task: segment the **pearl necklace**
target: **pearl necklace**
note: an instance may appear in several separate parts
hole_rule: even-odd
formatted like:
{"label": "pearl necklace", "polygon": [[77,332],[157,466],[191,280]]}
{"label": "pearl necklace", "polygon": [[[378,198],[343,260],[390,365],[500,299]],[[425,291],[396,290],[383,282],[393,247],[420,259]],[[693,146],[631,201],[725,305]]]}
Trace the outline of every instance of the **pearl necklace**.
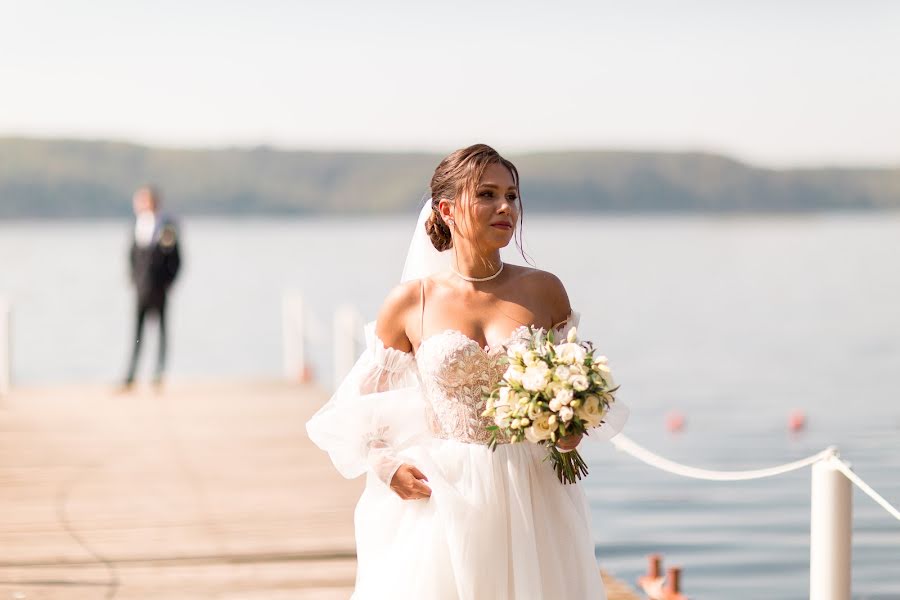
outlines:
{"label": "pearl necklace", "polygon": [[499,269],[493,274],[489,276],[481,278],[472,277],[464,275],[460,273],[455,269],[451,266],[450,268],[452,272],[464,280],[471,282],[481,282],[490,280],[495,278],[500,275],[504,267],[504,263],[501,261]]}

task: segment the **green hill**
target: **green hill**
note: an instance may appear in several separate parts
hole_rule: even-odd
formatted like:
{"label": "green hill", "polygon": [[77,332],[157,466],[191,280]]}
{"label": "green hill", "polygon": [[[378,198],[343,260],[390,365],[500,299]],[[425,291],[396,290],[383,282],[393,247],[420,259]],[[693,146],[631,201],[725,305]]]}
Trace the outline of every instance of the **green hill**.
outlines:
{"label": "green hill", "polygon": [[[0,218],[116,216],[130,214],[130,194],[139,183],[154,182],[162,188],[167,207],[182,214],[332,214],[389,212],[409,209],[426,193],[431,174],[441,157],[437,154],[288,151],[265,147],[253,148],[178,150],[115,142],[0,138]],[[718,155],[695,153],[589,151],[535,153],[510,155],[522,174],[522,193],[527,211],[704,212],[787,212],[833,210],[900,209],[900,168],[849,169],[843,168],[773,170],[755,167]]]}

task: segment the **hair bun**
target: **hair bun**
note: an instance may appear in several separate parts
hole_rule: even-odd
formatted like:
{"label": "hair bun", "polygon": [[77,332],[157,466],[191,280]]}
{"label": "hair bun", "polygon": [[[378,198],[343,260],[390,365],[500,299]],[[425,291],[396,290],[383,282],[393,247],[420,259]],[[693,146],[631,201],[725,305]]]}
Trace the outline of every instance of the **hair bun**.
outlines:
{"label": "hair bun", "polygon": [[425,228],[434,247],[441,252],[449,249],[452,245],[452,240],[451,233],[449,228],[437,211],[433,208],[432,213],[426,221]]}

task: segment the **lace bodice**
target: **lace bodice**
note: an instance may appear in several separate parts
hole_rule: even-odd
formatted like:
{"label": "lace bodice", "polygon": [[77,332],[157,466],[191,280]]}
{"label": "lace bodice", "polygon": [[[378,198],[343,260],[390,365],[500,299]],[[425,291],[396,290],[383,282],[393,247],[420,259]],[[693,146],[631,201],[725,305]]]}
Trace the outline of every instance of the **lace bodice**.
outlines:
{"label": "lace bodice", "polygon": [[[313,443],[328,452],[337,469],[349,479],[370,470],[381,481],[389,485],[396,470],[404,461],[400,451],[421,441],[424,435],[470,443],[486,444],[490,441],[489,420],[481,417],[485,405],[482,395],[483,389],[497,384],[505,369],[502,359],[507,345],[528,338],[528,326],[518,327],[499,345],[484,347],[458,330],[449,329],[425,338],[414,353],[385,346],[375,333],[375,321],[365,326],[366,349],[330,399],[307,423],[307,431]],[[577,325],[580,316],[574,310],[565,321],[553,329],[559,337],[565,336],[568,329]]]}
{"label": "lace bodice", "polygon": [[457,330],[451,329],[430,336],[423,340],[416,354],[418,372],[426,400],[426,417],[430,431],[437,437],[471,443],[489,443],[492,434],[485,428],[492,424],[492,420],[481,416],[485,408],[483,390],[492,386],[500,379],[506,367],[500,361],[505,352],[504,346],[519,340],[528,338],[528,327],[517,327],[503,344],[481,348],[479,343]]}

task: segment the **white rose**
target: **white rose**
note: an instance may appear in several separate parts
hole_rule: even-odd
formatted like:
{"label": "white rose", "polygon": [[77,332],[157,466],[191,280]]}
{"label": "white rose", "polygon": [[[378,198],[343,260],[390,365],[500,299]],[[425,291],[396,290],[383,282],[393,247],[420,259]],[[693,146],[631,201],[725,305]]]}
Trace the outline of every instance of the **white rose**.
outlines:
{"label": "white rose", "polygon": [[563,407],[563,404],[558,399],[554,397],[549,403],[549,407],[552,411],[557,412]]}
{"label": "white rose", "polygon": [[535,365],[539,362],[543,362],[535,352],[530,350],[528,350],[522,354],[522,360],[526,366],[531,366]]}
{"label": "white rose", "polygon": [[566,343],[556,346],[556,352],[560,362],[567,364],[579,364],[583,362],[586,355],[586,351],[581,345],[573,343]]}
{"label": "white rose", "polygon": [[555,423],[551,423],[549,418],[547,415],[543,415],[534,420],[532,424],[525,431],[525,436],[527,440],[533,443],[538,443],[551,438],[551,433],[557,429],[557,425]]}
{"label": "white rose", "polygon": [[589,387],[589,381],[584,375],[576,375],[569,380],[573,388],[577,391],[583,391]]}
{"label": "white rose", "polygon": [[573,397],[573,390],[566,388],[558,390],[554,398],[560,405],[568,405],[571,401]]}
{"label": "white rose", "polygon": [[525,389],[531,391],[542,391],[546,384],[544,376],[539,373],[531,372],[524,375],[522,380],[522,384]]}
{"label": "white rose", "polygon": [[564,365],[558,365],[554,371],[555,377],[562,381],[568,381],[570,375],[570,371],[568,367]]}
{"label": "white rose", "polygon": [[604,355],[593,356],[593,364],[607,364],[608,360],[608,358]]}
{"label": "white rose", "polygon": [[559,412],[559,416],[562,421],[567,422],[571,421],[574,415],[573,409],[567,406],[563,406]]}
{"label": "white rose", "polygon": [[595,395],[588,395],[585,399],[583,404],[576,409],[577,416],[589,427],[596,427],[600,425],[606,411],[604,409],[599,397]]}
{"label": "white rose", "polygon": [[[527,367],[522,378],[522,384],[525,389],[531,391],[542,391],[546,387],[548,370],[546,364],[540,362],[540,365],[532,366]],[[539,368],[543,365],[543,369]]]}

